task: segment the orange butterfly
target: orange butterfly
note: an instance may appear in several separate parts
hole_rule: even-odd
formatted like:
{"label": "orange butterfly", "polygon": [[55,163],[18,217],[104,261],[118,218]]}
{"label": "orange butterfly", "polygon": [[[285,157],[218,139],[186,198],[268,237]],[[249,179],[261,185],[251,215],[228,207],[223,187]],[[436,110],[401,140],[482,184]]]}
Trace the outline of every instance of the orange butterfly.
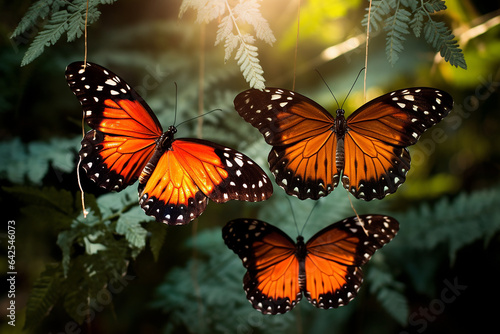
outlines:
{"label": "orange butterfly", "polygon": [[262,133],[267,143],[273,146],[268,158],[270,168],[278,184],[289,194],[302,199],[310,198],[315,199],[328,195],[337,185],[342,174],[342,185],[357,198],[366,200],[381,199],[387,195],[395,192],[404,181],[410,166],[410,156],[406,147],[415,144],[422,133],[445,117],[453,107],[452,97],[446,92],[433,88],[418,87],[398,90],[379,97],[367,103],[345,119],[343,109],[338,109],[335,118],[321,106],[312,100],[295,92],[278,88],[268,88],[263,91],[252,89],[240,93],[233,102],[239,114]]}
{"label": "orange butterfly", "polygon": [[272,184],[263,170],[249,158],[235,150],[209,141],[189,138],[173,139],[177,129],[172,125],[165,133],[151,109],[141,97],[120,77],[97,64],[89,63],[84,67],[82,62],[76,62],[69,65],[66,70],[66,78],[69,86],[82,105],[85,121],[92,129],[83,137],[81,149],[79,153],[82,165],[90,178],[106,190],[120,191],[139,179],[139,202],[147,215],[154,216],[157,221],[173,225],[186,224],[203,213],[207,205],[209,199],[219,203],[230,200],[263,201],[272,195]]}
{"label": "orange butterfly", "polygon": [[247,271],[243,279],[246,295],[253,307],[265,314],[285,313],[290,310],[300,301],[303,293],[314,306],[324,309],[335,308],[348,304],[356,295],[363,281],[361,266],[369,260],[375,251],[393,239],[399,229],[399,224],[394,218],[380,215],[361,215],[359,220],[354,216],[335,223],[318,232],[305,244],[302,236],[297,236],[297,244],[280,229],[260,220],[242,219],[231,221],[223,228],[223,237],[226,245],[240,257]]}

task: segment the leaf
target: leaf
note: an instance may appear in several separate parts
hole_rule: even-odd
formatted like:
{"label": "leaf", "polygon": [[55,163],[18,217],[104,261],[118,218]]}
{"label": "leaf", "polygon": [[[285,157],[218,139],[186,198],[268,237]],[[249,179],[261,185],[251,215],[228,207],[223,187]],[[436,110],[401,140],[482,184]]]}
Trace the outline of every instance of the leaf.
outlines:
{"label": "leaf", "polygon": [[166,237],[167,231],[167,225],[156,221],[152,221],[146,225],[146,229],[149,231],[150,235],[149,243],[150,245],[150,249],[154,257],[155,261],[158,261],[161,249],[164,243]]}
{"label": "leaf", "polygon": [[[371,28],[375,31],[379,30],[379,26],[383,21],[383,17],[389,13],[390,13],[391,9],[387,0],[377,0],[372,2],[372,4],[370,14],[371,14],[370,21]],[[368,20],[368,13],[369,7],[366,8],[367,13],[362,21],[362,26],[367,26]]]}
{"label": "leaf", "polygon": [[0,156],[4,157],[6,162],[0,165],[0,175],[14,183],[23,183],[26,178],[31,182],[35,184],[40,184],[49,171],[49,166],[52,166],[56,172],[61,171],[67,173],[71,172],[75,167],[73,160],[80,141],[82,137],[76,137],[71,139],[54,138],[47,142],[37,141],[30,142],[29,144],[23,144],[19,138],[14,138],[13,140],[0,143]]}
{"label": "leaf", "polygon": [[28,30],[42,23],[48,16],[50,12],[53,0],[40,0],[33,3],[29,8],[10,37],[11,39],[15,39],[16,37],[20,36]]}
{"label": "leaf", "polygon": [[467,67],[464,56],[461,49],[458,46],[458,42],[454,39],[455,37],[449,29],[448,29],[443,22],[436,22],[429,18],[424,27],[424,34],[426,41],[436,49],[447,62],[456,67],[460,67],[467,70]]}
{"label": "leaf", "polygon": [[116,232],[125,236],[130,245],[137,248],[141,249],[145,247],[145,241],[147,230],[143,228],[140,224],[140,222],[151,218],[147,217],[138,205],[127,212],[121,215],[120,216],[116,225]]}
{"label": "leaf", "polygon": [[261,90],[265,88],[265,80],[263,76],[263,70],[259,62],[258,55],[258,51],[257,47],[249,43],[253,42],[253,38],[249,35],[245,35],[242,39],[241,44],[237,51],[235,58],[245,79],[249,84],[251,88],[261,89]]}
{"label": "leaf", "polygon": [[403,51],[403,42],[405,39],[404,35],[409,34],[409,28],[408,24],[410,21],[410,17],[411,13],[404,9],[397,9],[395,13],[390,17],[385,20],[385,30],[389,32],[387,33],[386,48],[386,53],[390,64],[393,65],[396,63],[399,58],[399,54]]}
{"label": "leaf", "polygon": [[68,24],[67,20],[69,15],[65,9],[52,15],[48,22],[30,45],[21,62],[21,66],[24,66],[28,64],[36,58],[43,53],[45,47],[55,44],[59,39],[63,33],[67,30]]}
{"label": "leaf", "polygon": [[276,39],[273,34],[267,21],[262,15],[259,9],[261,5],[255,0],[247,0],[239,3],[234,7],[233,11],[236,16],[242,23],[246,23],[251,25],[255,30],[257,38],[262,40],[271,45],[276,41]]}
{"label": "leaf", "polygon": [[24,330],[30,330],[36,327],[50,311],[60,297],[62,292],[60,288],[63,280],[62,270],[60,264],[48,264],[44,270],[35,282],[28,299],[26,307],[26,318],[24,326]]}
{"label": "leaf", "polygon": [[418,11],[416,12],[415,12],[414,16],[410,22],[410,26],[413,31],[414,34],[417,38],[420,37],[421,33],[423,27],[424,15],[423,11]]}
{"label": "leaf", "polygon": [[28,48],[21,62],[21,66],[27,65],[43,53],[45,48],[55,44],[61,37],[65,33],[67,33],[67,40],[70,42],[82,36],[85,28],[85,17],[88,16],[88,24],[91,24],[99,18],[100,14],[97,8],[101,4],[111,4],[117,0],[76,0],[71,2],[63,0],[41,0],[31,6],[16,28],[11,38],[20,38],[26,31],[33,30],[38,32],[33,41]]}
{"label": "leaf", "polygon": [[377,299],[386,311],[402,326],[406,325],[408,320],[409,313],[409,309],[408,302],[404,294],[399,291],[389,288],[383,288],[378,291],[377,295]]}
{"label": "leaf", "polygon": [[[393,66],[398,60],[400,54],[404,48],[405,35],[409,34],[409,29],[411,29],[416,37],[421,37],[423,29],[425,41],[430,44],[438,51],[445,61],[449,62],[452,66],[459,67],[466,69],[467,67],[463,53],[450,30],[445,26],[444,22],[436,22],[431,18],[431,14],[448,9],[443,1],[439,0],[418,1],[416,0],[380,0],[372,2],[370,14],[370,22],[371,28],[375,31],[379,30],[383,26],[387,32],[386,43],[386,52],[389,63]],[[362,23],[363,27],[368,24],[368,8]]]}
{"label": "leaf", "polygon": [[226,7],[226,0],[183,0],[180,8],[179,17],[181,17],[186,12],[188,8],[194,8],[197,12],[197,16],[196,23],[208,23],[213,20],[224,15]]}
{"label": "leaf", "polygon": [[242,26],[249,25],[254,29],[256,37],[264,41],[269,44],[273,44],[276,40],[267,21],[263,16],[260,10],[260,3],[256,0],[239,0],[237,4],[232,8],[226,0],[183,0],[180,10],[179,17],[182,17],[188,8],[192,8],[196,10],[198,15],[196,21],[199,22],[207,23],[217,18],[220,20],[215,41],[215,45],[219,45],[224,41],[225,52],[224,57],[225,63],[229,60],[234,50],[237,49],[235,58],[245,79],[249,83],[252,88],[262,89],[265,87],[263,74],[264,72],[259,63],[257,48],[253,45],[255,42],[255,36],[243,31]]}

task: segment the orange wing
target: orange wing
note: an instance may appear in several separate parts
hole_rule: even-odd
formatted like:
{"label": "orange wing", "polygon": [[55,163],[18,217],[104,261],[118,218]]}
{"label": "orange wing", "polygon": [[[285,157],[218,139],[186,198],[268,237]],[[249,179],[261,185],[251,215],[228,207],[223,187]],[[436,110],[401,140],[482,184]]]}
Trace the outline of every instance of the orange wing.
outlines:
{"label": "orange wing", "polygon": [[222,231],[224,240],[227,246],[237,254],[242,260],[247,272],[244,277],[244,289],[249,300],[253,307],[265,314],[271,314],[284,313],[292,309],[301,298],[302,294],[299,284],[299,262],[295,254],[296,250],[295,243],[279,229],[262,221],[257,220],[237,219],[226,224]]}
{"label": "orange wing", "polygon": [[393,239],[399,228],[399,224],[394,218],[378,215],[360,215],[361,222],[354,216],[333,224],[316,233],[306,244],[307,254],[305,261],[306,285],[306,297],[315,306],[323,309],[336,308],[347,304],[356,296],[363,280],[361,266],[369,260],[375,251]]}
{"label": "orange wing", "polygon": [[344,144],[345,158],[342,181],[345,188],[349,190],[355,197],[367,200],[375,198],[381,199],[390,193],[394,193],[401,184],[405,181],[407,172],[410,168],[410,156],[406,147],[415,144],[422,133],[445,117],[453,107],[453,99],[448,93],[433,88],[418,87],[399,90],[384,95],[371,101],[364,105],[347,118],[347,131]]}
{"label": "orange wing", "polygon": [[156,141],[161,135],[163,131],[155,115],[143,99],[122,79],[110,71],[98,65],[90,63],[84,69],[83,62],[76,62],[69,65],[66,70],[66,79],[71,89],[82,105],[85,121],[92,129],[83,137],[80,153],[81,163],[90,178],[105,189],[118,191],[135,182],[154,152]]}
{"label": "orange wing", "polygon": [[272,184],[263,170],[249,158],[235,150],[204,140],[183,138],[178,140],[173,140],[170,147],[164,151],[160,151],[157,164],[152,157],[152,172],[147,178],[141,179],[139,190],[140,204],[147,214],[153,216],[159,221],[174,225],[186,224],[200,215],[205,209],[209,199],[221,203],[230,200],[259,201],[267,199],[272,193]]}
{"label": "orange wing", "polygon": [[339,177],[335,167],[335,161],[337,138],[334,132],[335,126],[335,120],[325,109],[315,102],[295,92],[277,88],[268,88],[263,91],[253,89],[240,93],[234,100],[235,107],[239,114],[262,133],[267,143],[273,146],[268,158],[270,169],[275,177],[277,184],[283,188],[288,194],[296,196],[301,199],[311,198],[317,199],[330,193],[338,183]]}

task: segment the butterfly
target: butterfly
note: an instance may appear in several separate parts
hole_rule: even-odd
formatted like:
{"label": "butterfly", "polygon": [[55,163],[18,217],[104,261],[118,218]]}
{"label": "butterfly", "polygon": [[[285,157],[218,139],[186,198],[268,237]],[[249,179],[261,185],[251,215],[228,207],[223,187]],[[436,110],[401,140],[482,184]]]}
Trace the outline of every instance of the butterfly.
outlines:
{"label": "butterfly", "polygon": [[453,99],[447,92],[433,88],[418,87],[398,90],[388,93],[366,103],[345,119],[343,109],[338,109],[335,117],[314,101],[295,92],[279,88],[267,88],[262,91],[251,89],[238,94],[234,100],[235,108],[241,117],[259,130],[272,149],[268,156],[269,165],[278,185],[282,187],[288,194],[303,199],[309,198],[316,199],[327,195],[338,185],[341,174],[343,186],[357,198],[369,201],[375,198],[380,199],[394,192],[405,181],[410,165],[410,155],[406,147],[416,143],[423,132],[443,119],[453,107]]}
{"label": "butterfly", "polygon": [[247,298],[255,308],[265,314],[282,314],[292,309],[301,300],[303,292],[313,306],[324,309],[335,308],[348,304],[356,295],[363,281],[363,276],[361,266],[369,260],[375,251],[393,239],[399,229],[399,223],[392,217],[380,215],[361,215],[347,218],[326,227],[318,232],[305,243],[302,236],[298,236],[296,244],[286,233],[266,222],[254,219],[236,219],[226,224],[222,231],[225,244],[238,255],[247,271],[243,280]]}
{"label": "butterfly", "polygon": [[106,190],[120,191],[139,179],[139,203],[147,215],[155,217],[157,221],[172,225],[186,224],[201,215],[207,206],[208,199],[220,203],[230,200],[261,201],[270,197],[273,191],[271,182],[263,170],[247,156],[233,149],[205,140],[189,138],[173,139],[177,129],[172,125],[164,133],[156,116],[144,100],[121,78],[106,68],[92,63],[74,62],[67,67],[66,72],[67,83],[82,105],[84,119],[92,129],[86,133],[81,143],[80,157],[82,166],[90,179]]}

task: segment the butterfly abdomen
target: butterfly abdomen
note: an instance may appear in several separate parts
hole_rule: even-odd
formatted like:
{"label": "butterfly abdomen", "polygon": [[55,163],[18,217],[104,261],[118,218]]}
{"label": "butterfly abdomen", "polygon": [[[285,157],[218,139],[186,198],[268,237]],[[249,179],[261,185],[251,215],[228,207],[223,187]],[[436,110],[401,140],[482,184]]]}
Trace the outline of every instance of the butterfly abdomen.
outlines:
{"label": "butterfly abdomen", "polygon": [[306,276],[305,263],[305,259],[307,255],[307,250],[302,236],[298,236],[297,239],[296,248],[296,252],[295,257],[296,255],[299,265],[299,269],[298,282],[300,290],[301,291],[305,292],[306,290]]}
{"label": "butterfly abdomen", "polygon": [[337,172],[339,172],[344,169],[345,161],[345,155],[344,140],[345,134],[348,130],[346,120],[344,116],[344,110],[339,108],[336,112],[335,127],[334,131],[337,137],[337,143],[335,156]]}

